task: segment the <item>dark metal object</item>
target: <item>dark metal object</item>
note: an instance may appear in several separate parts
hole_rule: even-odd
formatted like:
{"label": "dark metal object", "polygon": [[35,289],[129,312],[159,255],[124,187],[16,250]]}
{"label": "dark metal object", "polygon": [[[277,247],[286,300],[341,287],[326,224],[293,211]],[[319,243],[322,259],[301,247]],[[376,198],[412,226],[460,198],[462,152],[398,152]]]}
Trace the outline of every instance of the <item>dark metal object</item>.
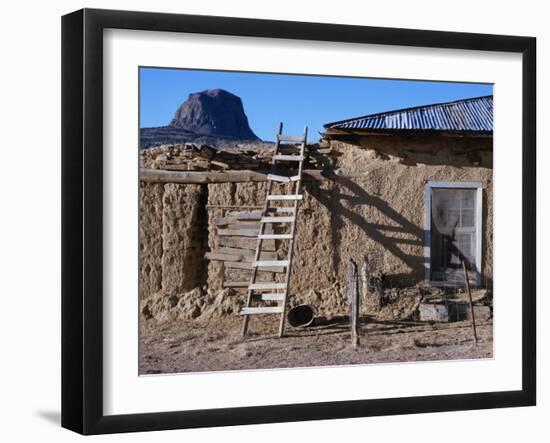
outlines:
{"label": "dark metal object", "polygon": [[466,264],[466,263],[463,259],[462,264],[462,265],[464,273],[466,288],[468,293],[469,299],[470,310],[471,312],[472,326],[473,334],[476,344],[478,340],[476,328],[475,315],[474,309],[471,292],[468,274]]}
{"label": "dark metal object", "polygon": [[357,266],[353,260],[350,260],[348,267],[348,291],[350,310],[351,343],[353,347],[358,347],[360,343],[359,335],[360,309],[360,301],[359,276]]}
{"label": "dark metal object", "polygon": [[309,326],[313,323],[314,319],[314,310],[312,306],[308,304],[304,304],[293,307],[289,310],[287,316],[288,323],[293,327],[305,327]]}

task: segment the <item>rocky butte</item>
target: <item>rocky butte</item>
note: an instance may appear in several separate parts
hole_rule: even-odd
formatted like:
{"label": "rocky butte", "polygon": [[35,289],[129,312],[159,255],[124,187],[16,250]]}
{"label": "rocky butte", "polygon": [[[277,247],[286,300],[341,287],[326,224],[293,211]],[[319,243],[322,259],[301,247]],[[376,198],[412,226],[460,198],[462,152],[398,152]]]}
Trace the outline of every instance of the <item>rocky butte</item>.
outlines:
{"label": "rocky butte", "polygon": [[211,89],[190,94],[185,102],[179,106],[170,122],[167,126],[155,128],[141,128],[141,148],[167,143],[201,142],[208,143],[235,141],[259,142],[261,141],[250,128],[241,98],[223,89]]}

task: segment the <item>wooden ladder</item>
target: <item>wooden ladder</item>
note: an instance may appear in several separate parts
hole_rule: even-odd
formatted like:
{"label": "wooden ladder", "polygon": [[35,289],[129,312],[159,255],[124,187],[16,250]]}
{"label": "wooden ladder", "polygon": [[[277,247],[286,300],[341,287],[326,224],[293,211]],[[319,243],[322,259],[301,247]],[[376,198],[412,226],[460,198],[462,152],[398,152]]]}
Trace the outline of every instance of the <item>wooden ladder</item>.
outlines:
{"label": "wooden ladder", "polygon": [[[249,316],[257,314],[280,314],[279,338],[283,336],[287,301],[293,254],[293,250],[299,201],[303,198],[300,192],[307,137],[307,125],[304,129],[304,135],[301,137],[282,135],[283,126],[281,122],[276,139],[276,143],[271,165],[271,172],[268,176],[266,197],[261,215],[259,231],[254,258],[252,264],[252,276],[247,290],[246,305],[239,314],[243,315],[242,336],[246,335],[248,326]],[[263,240],[288,240],[288,257],[283,260],[262,260],[261,257]],[[284,282],[257,282],[258,271],[269,267],[281,267],[285,269]],[[297,166],[297,175],[289,176],[276,174],[278,162],[295,162]],[[290,194],[271,194],[273,182],[290,183]],[[289,233],[265,234],[266,224],[274,224],[289,227]],[[288,146],[288,143],[299,144],[299,155],[280,154],[281,147]],[[277,306],[257,306],[255,302],[262,301],[277,302]],[[290,202],[292,206],[280,206],[276,204]]]}

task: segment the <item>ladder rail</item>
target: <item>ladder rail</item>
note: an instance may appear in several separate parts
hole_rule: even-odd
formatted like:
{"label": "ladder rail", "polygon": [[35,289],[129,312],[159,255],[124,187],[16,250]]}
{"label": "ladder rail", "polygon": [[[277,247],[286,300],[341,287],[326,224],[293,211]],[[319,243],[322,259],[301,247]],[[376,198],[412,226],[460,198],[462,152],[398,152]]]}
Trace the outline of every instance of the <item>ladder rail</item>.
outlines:
{"label": "ladder rail", "polygon": [[[266,224],[260,224],[255,253],[253,260],[253,262],[258,261],[261,253],[261,248],[265,231]],[[246,304],[247,309],[251,307],[253,289],[249,289],[256,281],[258,270],[255,266],[252,271],[249,288],[247,289]],[[276,162],[275,157],[278,153],[280,145],[279,137],[277,137],[274,154],[271,163],[271,172],[275,173],[275,168]],[[241,333],[243,337],[246,335],[249,319],[249,315],[244,315],[243,323]],[[266,197],[262,211],[262,217],[266,217],[269,206],[269,201]],[[266,196],[270,194],[273,182],[270,179],[267,184]],[[282,134],[283,124],[284,123],[280,122],[278,135]]]}
{"label": "ladder rail", "polygon": [[[261,219],[267,216],[266,222],[260,224],[253,263],[259,265],[263,240],[269,237],[278,237],[288,239],[288,256],[284,267],[286,270],[284,283],[275,283],[271,284],[285,290],[281,293],[268,295],[272,296],[276,295],[279,297],[264,298],[260,296],[260,300],[267,301],[282,301],[281,305],[272,308],[259,306],[253,307],[252,303],[256,289],[270,284],[256,284],[258,266],[253,266],[251,278],[247,289],[246,304],[240,314],[244,316],[241,333],[244,338],[246,334],[250,315],[261,312],[268,313],[280,313],[279,338],[284,335],[286,308],[294,251],[298,206],[301,195],[299,195],[303,173],[303,163],[305,159],[308,129],[306,125],[303,137],[282,136],[283,125],[281,121],[277,135],[274,153],[271,163],[272,180],[269,175],[266,196],[261,215]],[[280,178],[274,174],[277,161],[286,160],[278,158],[281,141],[297,141],[301,142],[298,164],[298,172],[296,176],[290,178],[289,182],[294,190],[294,198],[288,200],[293,201],[294,205],[287,208],[292,208],[293,217],[292,221],[288,220],[290,224],[290,234],[265,235],[265,226],[275,217],[267,217],[270,207],[270,202],[280,199],[270,199],[273,182]]]}
{"label": "ladder rail", "polygon": [[[286,311],[287,300],[289,291],[289,286],[292,269],[292,264],[294,252],[294,246],[295,232],[298,215],[298,200],[294,200],[294,216],[295,218],[291,226],[291,237],[289,243],[288,267],[286,267],[285,284],[286,288],[282,304],[282,310],[279,328],[279,337],[284,336],[284,330]],[[294,194],[299,194],[300,192],[303,169],[303,160],[299,162],[298,176],[301,178],[296,183]],[[304,129],[304,136],[301,148],[300,156],[303,158],[305,153],[305,146],[307,142],[307,135],[308,129],[306,125]]]}

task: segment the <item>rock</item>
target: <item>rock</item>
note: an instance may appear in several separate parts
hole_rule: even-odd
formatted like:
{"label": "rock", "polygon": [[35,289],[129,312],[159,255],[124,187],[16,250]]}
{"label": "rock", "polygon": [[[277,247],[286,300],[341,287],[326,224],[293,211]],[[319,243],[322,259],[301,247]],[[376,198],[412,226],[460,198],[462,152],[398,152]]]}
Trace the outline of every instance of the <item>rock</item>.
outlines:
{"label": "rock", "polygon": [[249,127],[248,121],[241,99],[237,96],[222,89],[211,89],[189,95],[187,100],[178,108],[169,126],[174,128],[178,128],[193,132],[197,134],[227,136],[247,140],[258,140],[258,138]]}
{"label": "rock", "polygon": [[[419,321],[425,321],[448,322],[456,321],[471,320],[471,312],[469,304],[451,301],[447,303],[421,303],[419,307]],[[474,305],[474,309],[476,321],[486,321],[492,318],[492,309],[490,306]]]}
{"label": "rock", "polygon": [[419,321],[449,322],[449,313],[447,308],[444,304],[426,303],[421,303],[419,306]]}

